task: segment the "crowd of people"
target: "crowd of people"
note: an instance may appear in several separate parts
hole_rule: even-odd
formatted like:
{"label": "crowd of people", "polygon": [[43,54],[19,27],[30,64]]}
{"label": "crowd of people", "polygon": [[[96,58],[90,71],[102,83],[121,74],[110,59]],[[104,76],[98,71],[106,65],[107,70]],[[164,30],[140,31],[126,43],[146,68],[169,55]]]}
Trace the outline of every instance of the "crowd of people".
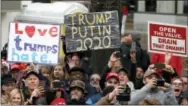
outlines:
{"label": "crowd of people", "polygon": [[[125,34],[121,39],[121,43],[120,50],[113,52],[109,58],[108,63],[104,66],[104,70],[97,70],[98,73],[94,73],[90,66],[90,56],[86,55],[80,55],[80,53],[68,53],[64,50],[66,54],[64,59],[54,66],[31,63],[8,63],[6,60],[6,48],[1,53],[1,104],[16,105],[179,105],[188,105],[188,75],[182,71],[182,66],[181,57],[174,56],[170,53],[162,54],[153,53],[151,57],[148,52],[142,49],[140,42],[140,39],[135,38],[130,34]],[[100,57],[98,57],[98,61],[100,62]]]}

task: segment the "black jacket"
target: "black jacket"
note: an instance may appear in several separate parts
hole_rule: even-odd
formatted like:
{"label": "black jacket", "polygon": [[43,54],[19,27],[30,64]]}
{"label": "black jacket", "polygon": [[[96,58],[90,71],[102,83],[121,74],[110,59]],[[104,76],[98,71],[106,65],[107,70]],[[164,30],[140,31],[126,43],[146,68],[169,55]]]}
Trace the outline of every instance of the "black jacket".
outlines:
{"label": "black jacket", "polygon": [[68,100],[66,104],[69,105],[86,105],[86,104],[85,101],[86,103],[85,99],[82,99],[78,101],[76,100],[70,100],[72,99]]}

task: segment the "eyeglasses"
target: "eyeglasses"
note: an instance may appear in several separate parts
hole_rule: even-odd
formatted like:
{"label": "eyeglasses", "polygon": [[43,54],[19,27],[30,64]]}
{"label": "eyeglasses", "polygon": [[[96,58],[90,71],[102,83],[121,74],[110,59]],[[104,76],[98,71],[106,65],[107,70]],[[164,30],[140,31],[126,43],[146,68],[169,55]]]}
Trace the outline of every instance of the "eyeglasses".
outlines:
{"label": "eyeglasses", "polygon": [[184,84],[180,83],[171,83],[174,85],[182,86]]}

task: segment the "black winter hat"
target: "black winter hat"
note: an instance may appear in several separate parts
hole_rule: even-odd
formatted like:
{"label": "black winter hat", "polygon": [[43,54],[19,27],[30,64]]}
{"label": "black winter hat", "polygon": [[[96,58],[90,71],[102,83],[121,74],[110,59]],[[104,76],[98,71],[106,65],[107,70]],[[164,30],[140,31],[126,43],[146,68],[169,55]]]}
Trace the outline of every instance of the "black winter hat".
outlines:
{"label": "black winter hat", "polygon": [[16,84],[16,80],[13,78],[12,77],[10,74],[6,74],[8,75],[4,75],[1,79],[2,80],[1,85],[4,85],[11,82],[15,82]]}
{"label": "black winter hat", "polygon": [[34,71],[28,71],[24,78],[24,79],[28,78],[29,75],[34,75],[39,78],[40,81],[41,79],[38,73]]}
{"label": "black winter hat", "polygon": [[122,67],[121,67],[118,69],[117,70],[118,74],[120,71],[126,72],[124,73],[128,74],[128,70]]}
{"label": "black winter hat", "polygon": [[69,70],[69,74],[74,71],[78,71],[83,73],[84,74],[85,74],[85,70],[82,68],[78,67],[74,67]]}

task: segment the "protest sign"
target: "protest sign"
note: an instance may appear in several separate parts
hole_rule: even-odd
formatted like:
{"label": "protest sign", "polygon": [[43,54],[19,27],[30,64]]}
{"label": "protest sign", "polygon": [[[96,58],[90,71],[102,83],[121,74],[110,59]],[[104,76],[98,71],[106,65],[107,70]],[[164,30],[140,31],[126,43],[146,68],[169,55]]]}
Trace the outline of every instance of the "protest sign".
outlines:
{"label": "protest sign", "polygon": [[148,22],[148,50],[149,52],[160,53],[164,54],[165,52],[169,52],[173,54],[174,55],[178,56],[187,57],[188,55],[188,46],[187,48],[188,42],[188,28],[187,26],[177,25],[161,23],[152,22]]}
{"label": "protest sign", "polygon": [[66,51],[69,52],[84,51],[88,49],[86,48],[89,48],[93,50],[103,49],[118,48],[120,47],[120,34],[119,25],[118,12],[116,11],[110,11],[108,12],[99,12],[91,13],[77,14],[73,14],[65,16],[65,22],[64,22],[66,26]]}
{"label": "protest sign", "polygon": [[8,61],[15,62],[32,62],[42,64],[54,64],[58,63],[59,44],[60,30],[60,26],[58,25],[42,24],[22,23],[18,23],[12,22],[14,23],[10,23],[9,35],[8,52]]}

